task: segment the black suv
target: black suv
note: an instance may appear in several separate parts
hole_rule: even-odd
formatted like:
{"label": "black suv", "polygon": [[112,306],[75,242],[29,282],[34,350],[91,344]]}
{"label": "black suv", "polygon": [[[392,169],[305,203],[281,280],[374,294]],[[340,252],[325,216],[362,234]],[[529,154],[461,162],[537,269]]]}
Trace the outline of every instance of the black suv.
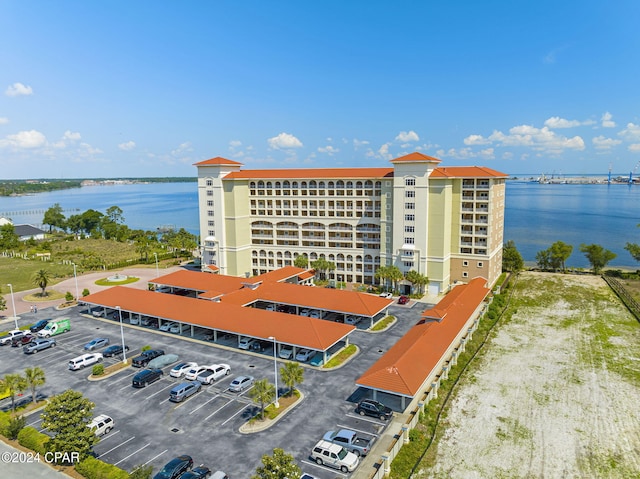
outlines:
{"label": "black suv", "polygon": [[[103,356],[106,357],[112,357],[118,355],[122,355],[123,351],[122,345],[118,344],[114,345],[112,345],[107,347],[106,349],[102,351]],[[129,347],[125,344],[125,350],[129,352]]]}
{"label": "black suv", "polygon": [[164,354],[164,350],[148,350],[143,352],[138,356],[132,359],[132,367],[145,367],[151,360]]}
{"label": "black suv", "polygon": [[355,412],[361,415],[366,415],[379,418],[382,420],[387,420],[392,417],[393,413],[392,409],[379,402],[369,399],[365,399],[360,402],[356,408]]}
{"label": "black suv", "polygon": [[161,471],[157,473],[154,477],[154,479],[175,479],[179,477],[182,473],[190,469],[193,465],[193,461],[191,457],[187,455],[182,455],[173,459],[164,466]]}
{"label": "black suv", "polygon": [[154,382],[160,379],[163,375],[163,371],[160,369],[144,369],[135,375],[132,380],[132,386],[137,388],[141,388],[145,387],[149,384]]}
{"label": "black suv", "polygon": [[42,319],[44,320],[40,320],[34,324],[29,328],[32,333],[36,333],[41,330],[44,329],[49,322],[49,319]]}

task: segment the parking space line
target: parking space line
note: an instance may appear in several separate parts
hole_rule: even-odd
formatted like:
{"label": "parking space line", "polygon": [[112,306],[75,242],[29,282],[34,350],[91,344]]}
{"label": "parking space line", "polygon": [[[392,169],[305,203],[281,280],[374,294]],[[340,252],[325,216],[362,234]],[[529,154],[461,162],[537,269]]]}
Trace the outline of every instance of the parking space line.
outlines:
{"label": "parking space line", "polygon": [[354,428],[350,426],[347,426],[339,424],[337,426],[342,429],[346,429],[361,433],[369,436],[373,436],[378,437],[378,434],[373,433],[366,431]]}
{"label": "parking space line", "polygon": [[31,423],[27,424],[27,426],[34,426],[32,425],[39,423],[37,422],[41,422],[42,419],[40,417],[39,419]]}
{"label": "parking space line", "polygon": [[[148,398],[151,398],[160,393],[166,390],[167,389],[166,387],[148,396]],[[170,388],[174,387],[170,385],[169,388]]]}
{"label": "parking space line", "polygon": [[143,464],[141,465],[144,466],[148,465],[148,464],[156,459],[168,451],[168,449],[165,449],[165,450],[152,458]]}
{"label": "parking space line", "polygon": [[128,384],[119,389],[119,391],[121,391],[127,388],[132,388],[131,384]]}
{"label": "parking space line", "polygon": [[114,436],[121,431],[119,430],[117,430],[111,433],[107,434],[106,434],[100,437],[100,441],[99,442],[100,444]]}
{"label": "parking space line", "polygon": [[203,420],[206,421],[218,412],[232,402],[233,401],[229,401],[213,412]]}
{"label": "parking space line", "polygon": [[241,408],[234,414],[221,424],[221,426],[225,425],[226,423],[230,421],[236,416],[242,412],[246,409],[246,405],[243,404]]}
{"label": "parking space line", "polygon": [[206,405],[210,402],[214,400],[218,397],[219,397],[219,393],[218,395],[214,396],[210,399],[205,402],[190,412],[189,415],[193,414],[194,413]]}
{"label": "parking space line", "polygon": [[335,475],[336,474],[340,477],[347,477],[347,475],[338,470],[325,465],[320,465],[313,461],[303,460],[302,459],[301,463],[316,467],[317,468],[327,471],[328,470],[335,471]]}
{"label": "parking space line", "polygon": [[346,414],[346,416],[352,418],[357,419],[381,426],[385,426],[385,428],[387,424],[386,422],[378,421],[374,419],[354,414]]}
{"label": "parking space line", "polygon": [[129,458],[134,455],[141,451],[150,445],[150,443],[147,443],[146,445],[129,455],[114,464],[116,466]]}
{"label": "parking space line", "polygon": [[132,437],[121,443],[109,450],[99,455],[99,457],[105,456],[114,450],[118,448],[132,440],[135,439],[135,436],[132,436]]}

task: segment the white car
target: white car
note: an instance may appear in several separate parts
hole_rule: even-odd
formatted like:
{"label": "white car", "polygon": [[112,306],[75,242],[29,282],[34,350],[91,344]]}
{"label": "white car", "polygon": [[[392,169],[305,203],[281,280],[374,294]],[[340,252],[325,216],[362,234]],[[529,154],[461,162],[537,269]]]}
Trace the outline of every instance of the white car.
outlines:
{"label": "white car", "polygon": [[320,319],[321,317],[320,312],[316,310],[311,310],[308,316],[311,318]]}
{"label": "white car", "polygon": [[184,375],[185,380],[190,381],[195,381],[198,376],[203,372],[212,367],[210,366],[197,366],[188,370]]}
{"label": "white car", "polygon": [[162,324],[159,329],[161,331],[169,331],[173,324],[176,324],[173,322],[169,322],[167,321]]}
{"label": "white car", "polygon": [[211,384],[219,379],[226,376],[230,374],[230,366],[226,364],[215,364],[210,366],[204,371],[197,376],[196,380],[204,384]]}
{"label": "white car", "polygon": [[135,315],[130,317],[129,322],[132,325],[140,325],[140,320],[139,316]]}
{"label": "white car", "polygon": [[238,345],[239,349],[248,350],[252,348],[252,346],[258,341],[254,338],[246,337],[242,337],[239,341]]}
{"label": "white car", "polygon": [[198,367],[198,364],[194,362],[181,362],[172,368],[170,372],[171,377],[179,378],[181,377],[190,370]]}
{"label": "white car", "polygon": [[276,305],[274,304],[270,304],[266,306],[265,310],[268,311],[276,311]]}
{"label": "white car", "polygon": [[379,294],[379,297],[387,299],[392,299],[393,295],[391,292],[384,292]]}
{"label": "white car", "polygon": [[92,353],[90,354],[85,354],[75,358],[69,361],[68,366],[68,370],[78,370],[83,368],[103,361],[103,355],[100,353]]}
{"label": "white car", "polygon": [[299,315],[302,316],[308,317],[310,314],[310,310],[306,308],[300,311]]}
{"label": "white car", "polygon": [[358,324],[361,320],[361,317],[350,315],[348,316],[346,316],[344,322],[345,324],[354,325]]}
{"label": "white car", "polygon": [[12,330],[7,333],[7,335],[0,339],[0,344],[3,345],[11,344],[12,340],[15,338],[21,338],[25,335],[25,331],[19,330]]}
{"label": "white car", "polygon": [[293,355],[293,346],[287,345],[281,345],[280,349],[278,354],[280,358],[285,359],[291,359]]}
{"label": "white car", "polygon": [[171,326],[170,325],[169,332],[174,333],[180,333],[185,331],[190,327],[186,324],[174,322]]}
{"label": "white car", "polygon": [[314,352],[308,349],[301,349],[296,355],[295,360],[301,362],[305,362],[309,360],[312,356]]}

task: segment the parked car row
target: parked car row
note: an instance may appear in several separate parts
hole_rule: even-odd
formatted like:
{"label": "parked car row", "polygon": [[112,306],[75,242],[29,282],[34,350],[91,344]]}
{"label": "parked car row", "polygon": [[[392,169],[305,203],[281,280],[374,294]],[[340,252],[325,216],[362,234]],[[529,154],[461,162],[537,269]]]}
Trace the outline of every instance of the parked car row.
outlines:
{"label": "parked car row", "polygon": [[167,463],[154,477],[154,479],[203,479],[207,478],[214,479],[229,479],[227,475],[221,471],[212,472],[209,468],[203,465],[193,467],[194,462],[191,456],[187,455],[180,455]]}

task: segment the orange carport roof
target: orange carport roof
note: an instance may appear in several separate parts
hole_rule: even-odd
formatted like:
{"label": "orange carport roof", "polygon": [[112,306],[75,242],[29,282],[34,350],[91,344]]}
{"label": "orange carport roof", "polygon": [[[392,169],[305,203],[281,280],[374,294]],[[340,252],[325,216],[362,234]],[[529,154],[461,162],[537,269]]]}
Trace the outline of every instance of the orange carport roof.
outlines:
{"label": "orange carport roof", "polygon": [[240,335],[266,339],[273,335],[279,342],[321,351],[326,350],[355,330],[354,326],[328,321],[275,312],[270,312],[254,308],[245,308],[234,305],[130,288],[122,286],[116,286],[82,298],[82,302],[93,305],[104,306],[115,310],[117,305],[124,311],[129,311],[153,317],[185,323]]}
{"label": "orange carport roof", "polygon": [[411,397],[415,396],[424,382],[432,373],[451,344],[489,292],[485,286],[486,280],[480,277],[472,280],[467,284],[456,287],[444,297],[436,307],[424,313],[423,318],[414,326],[356,381],[357,385]]}
{"label": "orange carport roof", "polygon": [[180,270],[154,279],[151,283],[196,291],[216,291],[225,294],[242,288],[247,279],[238,277],[207,273],[184,270]]}
{"label": "orange carport roof", "polygon": [[326,288],[313,287],[287,283],[264,283],[255,289],[247,288],[227,294],[222,298],[222,302],[241,306],[259,300],[316,309],[326,310],[370,317],[374,316],[389,306],[393,301],[370,294]]}

